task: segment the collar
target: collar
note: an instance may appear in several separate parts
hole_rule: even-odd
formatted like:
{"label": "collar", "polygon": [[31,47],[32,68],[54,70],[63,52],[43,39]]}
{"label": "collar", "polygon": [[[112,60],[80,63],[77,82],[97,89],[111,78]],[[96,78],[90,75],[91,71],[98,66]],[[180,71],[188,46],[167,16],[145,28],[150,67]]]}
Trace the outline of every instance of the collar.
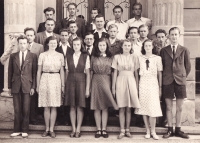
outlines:
{"label": "collar", "polygon": [[53,32],[51,33],[47,33],[49,32],[45,31],[47,37],[53,36]]}
{"label": "collar", "polygon": [[71,38],[74,39],[78,37],[76,33],[75,35],[71,35]]}
{"label": "collar", "polygon": [[68,17],[67,20],[69,21],[73,20],[76,21],[76,15],[75,18],[72,18]]}
{"label": "collar", "polygon": [[137,20],[137,18],[136,20],[134,16],[133,21],[140,21],[145,22],[144,18],[142,16],[141,18]]}
{"label": "collar", "polygon": [[173,45],[171,43],[171,48],[174,48],[172,47],[175,46],[175,52],[178,46],[178,44],[174,45]]}
{"label": "collar", "polygon": [[81,53],[80,51],[78,54],[74,54],[76,53],[72,54],[77,57],[80,57]]}
{"label": "collar", "polygon": [[119,21],[114,20],[115,23],[120,23],[124,24],[126,22],[122,21],[122,19]]}
{"label": "collar", "polygon": [[93,47],[93,45],[89,47],[87,45],[85,46],[87,50],[87,48],[88,48],[92,49]]}
{"label": "collar", "polygon": [[[25,55],[26,55],[28,50],[27,50],[23,52],[25,57]],[[22,54],[22,51],[20,51],[20,54]]]}
{"label": "collar", "polygon": [[[105,29],[106,28],[103,28],[102,33],[104,32],[107,33]],[[99,32],[96,28],[94,32],[95,34],[96,32],[99,33]]]}
{"label": "collar", "polygon": [[70,47],[70,45],[68,41],[67,40],[67,44],[65,45],[62,44],[62,42],[60,42],[59,46],[65,46],[63,47],[67,46]]}

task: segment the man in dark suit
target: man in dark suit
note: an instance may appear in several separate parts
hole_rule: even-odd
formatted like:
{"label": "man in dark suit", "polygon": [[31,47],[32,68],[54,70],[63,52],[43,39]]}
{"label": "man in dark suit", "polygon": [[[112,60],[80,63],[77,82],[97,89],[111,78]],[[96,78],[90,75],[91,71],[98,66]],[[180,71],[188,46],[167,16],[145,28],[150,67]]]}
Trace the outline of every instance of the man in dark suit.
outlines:
{"label": "man in dark suit", "polygon": [[59,43],[59,37],[61,37],[53,32],[55,25],[55,21],[53,19],[49,18],[45,21],[45,26],[46,30],[42,32],[36,34],[35,41],[35,42],[43,45],[44,47],[44,51],[48,50],[47,49],[47,45],[45,45],[46,38],[50,37],[51,36],[57,37],[56,38]]}
{"label": "man in dark suit", "polygon": [[91,31],[96,29],[95,21],[95,17],[102,12],[100,10],[99,8],[94,8],[90,11],[92,22],[90,23],[91,22],[87,22],[86,27],[86,32],[91,32]]}
{"label": "man in dark suit", "polygon": [[[163,91],[162,95],[165,99],[167,110],[166,112],[168,124],[168,132],[162,136],[164,137],[162,138],[168,138],[174,135],[180,137],[189,139],[189,136],[180,130],[181,122],[182,105],[183,105],[184,98],[186,98],[186,78],[191,70],[191,66],[189,53],[188,49],[180,45],[179,46],[178,40],[180,36],[180,29],[176,27],[174,27],[169,30],[169,38],[172,44],[168,46],[161,49],[160,55],[162,59],[163,65],[163,83],[162,81],[163,87]],[[175,94],[176,100],[176,123],[175,134],[173,131],[173,127],[172,123],[173,117],[172,111],[173,107],[173,100]]]}
{"label": "man in dark suit", "polygon": [[77,6],[75,3],[70,3],[67,7],[69,13],[69,17],[66,18],[61,21],[61,24],[62,28],[68,28],[69,26],[69,21],[73,21],[72,20],[76,22],[78,27],[78,29],[76,33],[78,37],[84,38],[85,32],[85,21],[83,19],[76,16]]}
{"label": "man in dark suit", "polygon": [[[44,9],[44,11],[43,11],[47,20],[49,18],[53,19],[55,14],[55,9],[51,7],[46,7],[48,8]],[[46,30],[45,26],[45,22],[41,22],[43,23],[40,23],[38,28],[37,33],[42,32]],[[58,22],[56,22],[55,25],[55,27],[53,31],[54,33],[59,34],[59,30],[61,29],[61,24]]]}
{"label": "man in dark suit", "polygon": [[36,82],[37,62],[37,56],[27,50],[28,46],[28,41],[27,37],[23,36],[21,36],[17,39],[20,51],[16,53],[11,54],[9,63],[8,74],[8,88],[11,89],[11,94],[13,95],[14,113],[14,133],[11,134],[11,137],[14,137],[20,135],[22,131],[22,137],[28,137],[29,123],[30,103],[30,97],[34,94],[36,86]]}

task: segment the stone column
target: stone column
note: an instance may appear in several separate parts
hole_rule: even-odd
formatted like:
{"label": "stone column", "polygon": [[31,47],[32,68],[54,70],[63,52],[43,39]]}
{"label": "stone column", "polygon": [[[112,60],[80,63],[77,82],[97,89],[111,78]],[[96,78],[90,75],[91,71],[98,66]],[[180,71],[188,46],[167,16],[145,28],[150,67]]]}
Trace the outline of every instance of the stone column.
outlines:
{"label": "stone column", "polygon": [[[5,0],[4,3],[4,17],[5,21],[4,26],[4,38],[5,36],[4,45],[4,50],[5,52],[7,48],[9,48],[10,41],[9,36],[10,34],[14,34],[23,33],[25,28],[28,27],[33,27],[35,30],[36,26],[36,0]],[[8,82],[8,61],[10,60],[7,60],[4,65],[4,88],[2,94],[1,92],[1,96],[5,96],[9,97]],[[16,49],[14,49],[13,52],[16,52]]]}
{"label": "stone column", "polygon": [[[184,37],[183,17],[184,13],[183,14],[184,4],[184,0],[153,0],[152,6],[153,18],[153,23],[152,32],[154,33],[159,29],[164,29],[168,34],[168,32],[171,27],[175,27],[175,26],[180,28],[181,35],[180,40],[180,44],[183,45]],[[187,98],[184,102],[182,116],[182,125],[190,125],[190,126],[195,124],[195,63],[194,59],[191,58],[191,62],[192,68],[190,73],[188,77],[187,78],[186,91],[187,89]],[[173,112],[174,124],[175,122],[175,115],[176,103],[174,99],[173,108]],[[190,51],[189,47],[188,48]]]}

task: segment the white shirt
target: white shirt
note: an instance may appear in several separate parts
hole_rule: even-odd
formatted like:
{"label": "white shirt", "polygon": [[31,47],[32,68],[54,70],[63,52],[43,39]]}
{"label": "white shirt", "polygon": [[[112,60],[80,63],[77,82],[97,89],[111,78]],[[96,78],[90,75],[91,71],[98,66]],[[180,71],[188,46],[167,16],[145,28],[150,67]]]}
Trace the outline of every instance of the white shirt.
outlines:
{"label": "white shirt", "polygon": [[95,34],[97,32],[99,36],[100,39],[102,36],[102,32],[103,32],[107,33],[105,29],[104,30],[104,27],[102,31],[98,31],[96,28],[94,32]]}
{"label": "white shirt", "polygon": [[178,44],[176,45],[172,45],[171,43],[171,48],[173,53],[173,46],[175,46],[175,52],[176,52]]}
{"label": "white shirt", "polygon": [[[79,54],[75,54],[74,52],[73,57],[73,59],[75,67],[76,68],[78,64],[79,59],[81,54],[81,51]],[[89,56],[87,56],[85,68],[85,70],[90,68],[90,63]]]}
{"label": "white shirt", "polygon": [[96,26],[92,21],[91,25],[92,23],[92,30],[95,30],[96,28]]}
{"label": "white shirt", "polygon": [[[19,54],[20,66],[21,68],[22,62],[22,51],[20,51]],[[23,52],[24,54],[24,61],[25,63],[25,59],[27,54],[27,50]]]}
{"label": "white shirt", "polygon": [[128,24],[121,20],[121,22],[120,23],[115,20],[111,20],[113,21],[110,21],[107,23],[106,30],[108,30],[108,28],[111,24],[115,24],[118,28],[118,33],[116,37],[117,37],[117,39],[121,40],[126,39],[126,35],[128,28]]}
{"label": "white shirt", "polygon": [[71,20],[76,21],[76,16],[72,18],[68,17],[67,20],[69,21],[73,21]]}
{"label": "white shirt", "polygon": [[49,33],[46,31],[45,31],[47,38],[54,35],[52,34],[54,33]]}
{"label": "white shirt", "polygon": [[141,48],[142,50],[142,44],[139,42],[135,43],[137,44],[132,43],[132,48],[134,52],[132,52],[138,56],[138,57],[142,55]]}
{"label": "white shirt", "polygon": [[87,46],[86,45],[86,50],[89,48],[88,53],[89,51],[90,55],[91,55],[93,49],[93,45],[89,47]]}
{"label": "white shirt", "polygon": [[67,47],[70,47],[69,43],[67,41],[67,44],[63,45],[61,42],[60,47],[61,45],[64,53],[64,55],[66,55],[67,49]]}
{"label": "white shirt", "polygon": [[128,20],[127,23],[129,27],[138,27],[138,29],[140,25],[145,24],[149,26],[150,28],[152,25],[151,19],[145,18],[146,17],[141,17],[141,18],[137,20],[138,19],[133,18]]}

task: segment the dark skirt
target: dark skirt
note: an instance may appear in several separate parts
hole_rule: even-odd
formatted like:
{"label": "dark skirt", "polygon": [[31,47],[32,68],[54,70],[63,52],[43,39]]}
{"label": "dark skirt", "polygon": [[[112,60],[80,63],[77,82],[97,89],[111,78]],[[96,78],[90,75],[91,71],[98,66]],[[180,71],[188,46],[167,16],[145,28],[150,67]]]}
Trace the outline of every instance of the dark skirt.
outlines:
{"label": "dark skirt", "polygon": [[85,73],[68,73],[68,75],[65,88],[65,96],[64,105],[67,106],[86,107],[85,97],[86,87],[86,77]]}

